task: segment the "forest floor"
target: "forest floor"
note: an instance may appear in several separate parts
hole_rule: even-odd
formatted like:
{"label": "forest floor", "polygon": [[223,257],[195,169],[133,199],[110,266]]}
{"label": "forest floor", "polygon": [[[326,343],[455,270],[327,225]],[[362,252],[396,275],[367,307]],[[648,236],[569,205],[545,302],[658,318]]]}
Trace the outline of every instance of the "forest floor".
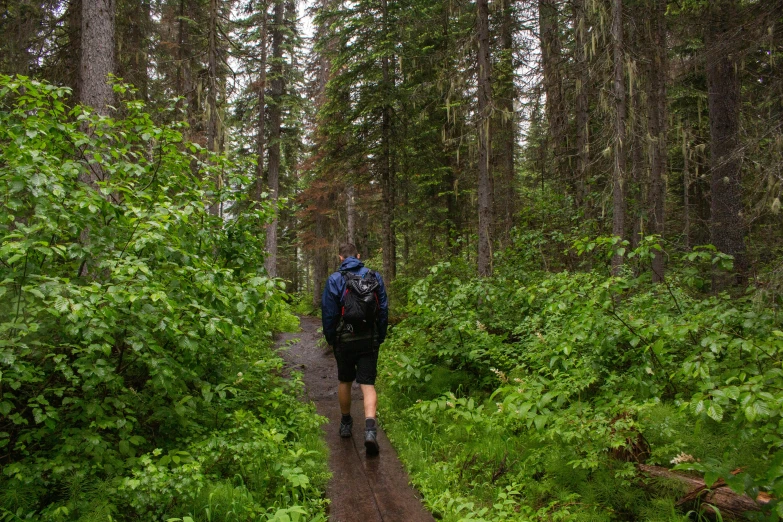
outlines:
{"label": "forest floor", "polygon": [[290,370],[302,372],[308,398],[313,401],[319,414],[327,418],[328,422],[323,425],[324,435],[330,451],[329,466],[333,475],[327,487],[326,495],[330,501],[329,520],[333,522],[433,522],[433,518],[422,505],[417,493],[409,484],[408,477],[388,439],[379,427],[378,434],[381,453],[377,456],[366,456],[363,440],[364,433],[362,396],[358,385],[354,384],[352,396],[352,415],[354,419],[354,437],[345,439],[340,438],[338,432],[340,414],[337,399],[336,363],[331,351],[318,346],[320,320],[304,315],[301,319],[301,332],[281,334],[278,341],[282,357],[287,361]]}

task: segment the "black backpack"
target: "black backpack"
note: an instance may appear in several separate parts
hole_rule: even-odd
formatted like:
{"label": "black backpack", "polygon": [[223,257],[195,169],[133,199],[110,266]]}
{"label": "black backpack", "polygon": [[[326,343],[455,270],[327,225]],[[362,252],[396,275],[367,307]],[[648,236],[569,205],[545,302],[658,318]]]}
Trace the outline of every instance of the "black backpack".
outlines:
{"label": "black backpack", "polygon": [[379,309],[379,302],[377,291],[380,285],[378,279],[373,271],[366,272],[364,277],[348,271],[341,272],[346,284],[346,288],[342,300],[343,304],[341,313],[344,323],[351,325],[354,331],[366,331],[372,328],[375,323]]}

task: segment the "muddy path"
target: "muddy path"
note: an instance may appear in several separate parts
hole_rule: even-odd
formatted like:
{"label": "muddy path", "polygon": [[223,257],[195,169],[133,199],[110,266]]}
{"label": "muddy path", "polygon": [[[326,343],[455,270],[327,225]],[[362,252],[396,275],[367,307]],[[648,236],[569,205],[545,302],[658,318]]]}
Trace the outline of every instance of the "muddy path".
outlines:
{"label": "muddy path", "polygon": [[315,346],[320,336],[317,330],[320,326],[320,320],[312,317],[301,317],[302,332],[280,335],[278,346],[284,346],[293,339],[300,340],[281,352],[291,369],[302,371],[309,399],[315,403],[318,413],[329,420],[323,427],[330,454],[329,463],[333,476],[328,485],[326,494],[330,501],[329,520],[333,522],[434,522],[433,516],[423,508],[416,491],[408,484],[408,477],[388,439],[379,427],[378,436],[381,453],[377,456],[366,456],[363,440],[364,432],[364,421],[361,390],[355,383],[352,393],[352,415],[354,419],[354,437],[346,439],[340,438],[338,432],[340,415],[337,399],[337,373],[336,364],[330,351]]}

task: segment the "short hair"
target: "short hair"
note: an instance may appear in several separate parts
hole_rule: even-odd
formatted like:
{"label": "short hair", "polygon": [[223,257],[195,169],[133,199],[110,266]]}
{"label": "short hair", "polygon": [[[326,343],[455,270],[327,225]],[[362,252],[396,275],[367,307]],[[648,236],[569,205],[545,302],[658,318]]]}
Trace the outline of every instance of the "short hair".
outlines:
{"label": "short hair", "polygon": [[342,243],[339,248],[339,255],[344,258],[352,257],[356,257],[358,255],[358,251],[356,247],[353,243]]}

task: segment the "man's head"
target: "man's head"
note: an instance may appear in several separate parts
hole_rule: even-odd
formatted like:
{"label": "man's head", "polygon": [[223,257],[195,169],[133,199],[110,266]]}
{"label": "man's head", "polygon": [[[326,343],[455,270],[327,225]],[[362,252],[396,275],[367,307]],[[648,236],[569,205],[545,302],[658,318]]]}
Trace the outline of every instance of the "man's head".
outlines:
{"label": "man's head", "polygon": [[360,256],[357,249],[355,245],[351,243],[342,243],[339,248],[339,256],[341,261],[343,261],[349,257],[354,257],[358,259]]}

